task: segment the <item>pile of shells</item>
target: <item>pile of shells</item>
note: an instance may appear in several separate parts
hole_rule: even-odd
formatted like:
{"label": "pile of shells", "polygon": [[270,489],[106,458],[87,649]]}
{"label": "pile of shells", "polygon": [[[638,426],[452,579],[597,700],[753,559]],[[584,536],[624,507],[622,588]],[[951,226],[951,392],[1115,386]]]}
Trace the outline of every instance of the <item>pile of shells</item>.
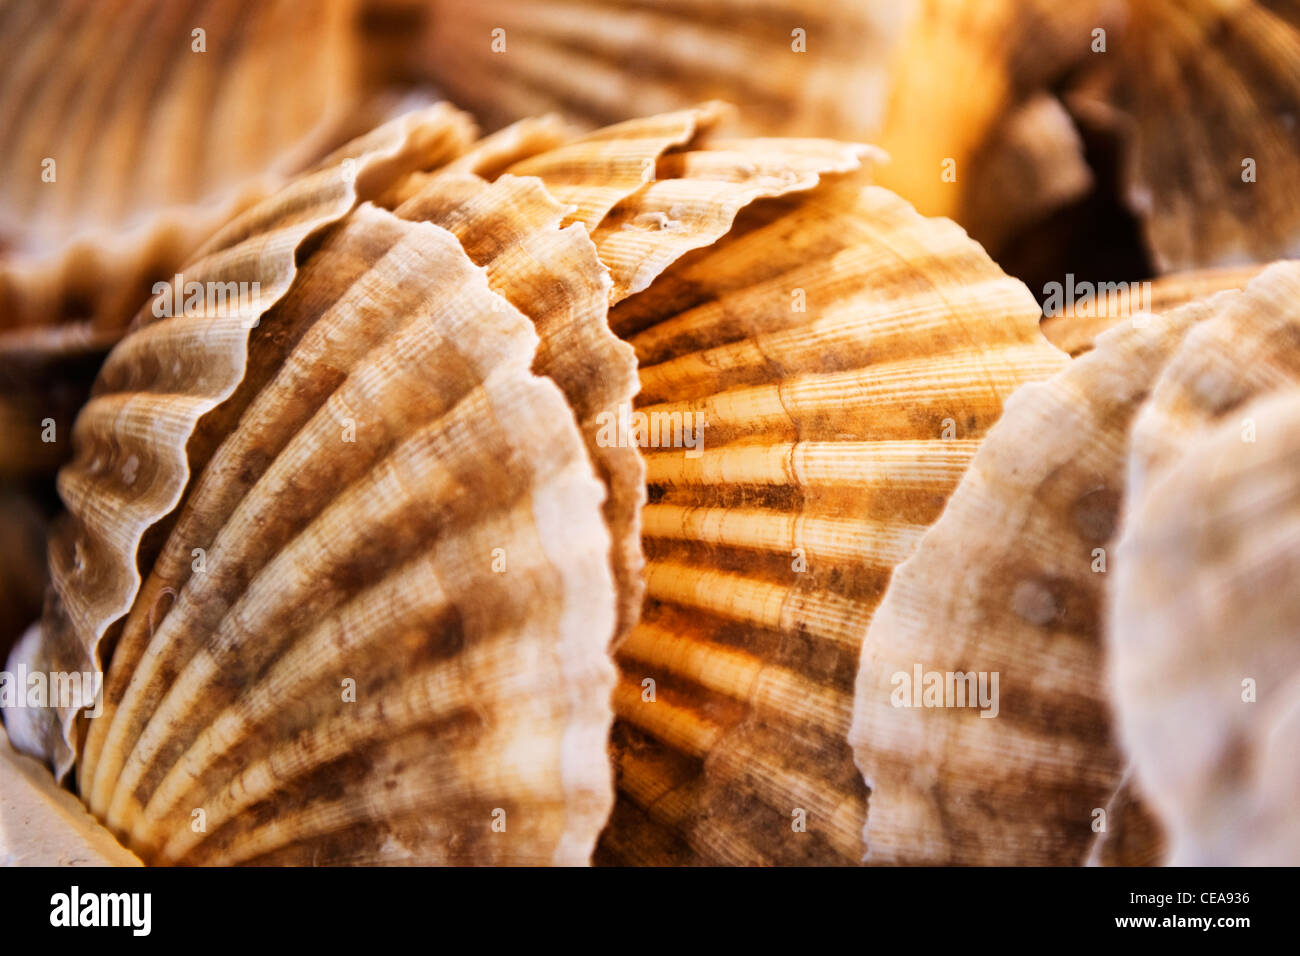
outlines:
{"label": "pile of shells", "polygon": [[[1041,91],[1060,74],[999,46],[1044,21],[1067,47],[1096,18],[1128,25],[1127,3],[1094,3],[1056,19],[1030,0],[1005,0],[984,16],[954,0],[891,15],[867,1],[845,5],[895,68],[891,106],[872,116],[831,115],[842,50],[821,69],[753,80],[754,111],[705,100],[754,51],[790,35],[783,0],[774,0],[697,76],[629,86],[668,110],[594,129],[571,116],[527,115],[482,137],[469,114],[423,95],[395,107],[391,74],[447,43],[461,52],[443,63],[494,125],[554,103],[601,119],[624,111],[609,59],[576,78],[549,67],[583,36],[587,4],[328,2],[309,39],[289,43],[272,2],[251,26],[213,15],[205,35],[244,31],[249,42],[218,69],[199,61],[135,116],[82,100],[56,134],[91,145],[71,191],[0,195],[0,228],[25,242],[0,248],[2,422],[53,418],[57,440],[0,444],[0,478],[57,473],[58,516],[19,486],[0,486],[1,592],[22,610],[1,686],[0,860],[172,864],[716,865],[1290,863],[1300,861],[1295,734],[1300,708],[1300,355],[1300,262],[1268,262],[1291,237],[1253,233],[1242,267],[1168,275],[1143,302],[1046,320],[1033,294],[962,228],[876,183],[886,154],[845,131],[873,129],[905,156],[932,148],[891,109],[921,94],[920,61],[970,71],[969,102],[943,128],[994,167],[1059,118]],[[615,60],[646,29],[674,36],[667,61],[721,29],[728,3],[706,20],[617,2],[598,8]],[[1177,244],[1210,229],[1162,192],[1144,234],[1164,265],[1220,265],[1226,246]],[[25,117],[41,59],[7,61],[0,124],[25,131],[3,161],[27,170],[51,139]],[[1152,3],[1142,37],[1194,38],[1228,16],[1219,5]],[[132,170],[121,145],[139,128],[166,135],[203,120],[214,128]],[[73,14],[19,2],[0,15],[6,34],[37,38]],[[468,40],[500,21],[518,54],[503,71],[475,59]],[[996,221],[1007,236],[1071,192],[1046,187]],[[190,36],[184,12],[135,23],[139,36]],[[39,847],[5,825],[19,813],[56,821]],[[257,117],[237,112],[255,82],[285,98]],[[995,208],[964,188],[944,196],[953,215]],[[200,160],[185,151],[227,136],[232,152]],[[1251,24],[1234,21],[1245,56],[1262,48]],[[87,676],[80,693],[56,695],[54,675]],[[90,57],[104,25],[89,17],[79,49]],[[41,93],[52,105],[73,101],[71,81]],[[25,676],[51,676],[35,701]],[[1266,47],[1281,70],[1289,45]]]}

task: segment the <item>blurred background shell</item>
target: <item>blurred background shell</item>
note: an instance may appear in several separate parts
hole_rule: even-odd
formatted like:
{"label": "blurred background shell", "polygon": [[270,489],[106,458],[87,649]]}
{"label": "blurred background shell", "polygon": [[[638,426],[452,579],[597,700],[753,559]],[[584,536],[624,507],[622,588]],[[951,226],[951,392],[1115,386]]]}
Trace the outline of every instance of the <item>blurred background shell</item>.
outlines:
{"label": "blurred background shell", "polygon": [[446,94],[492,127],[553,110],[592,124],[605,124],[719,97],[740,106],[739,128],[749,133],[863,139],[878,129],[882,120],[892,56],[912,3],[851,0],[812,4],[793,0],[672,0],[650,3],[640,0],[563,0],[539,3],[528,0],[373,0],[372,6],[393,16],[406,15],[423,42],[408,52],[410,72],[431,77]]}
{"label": "blurred background shell", "polygon": [[[324,0],[306,17],[301,4],[286,0],[265,2],[177,0],[85,4],[55,0],[16,0],[0,9],[0,227],[0,371],[6,387],[0,405],[7,440],[0,450],[0,473],[48,473],[66,457],[67,432],[103,356],[159,280],[164,280],[222,225],[346,140],[373,126],[401,96],[372,82],[370,45],[362,40],[363,10],[355,0]],[[54,419],[62,436],[53,442],[39,439],[44,418]]]}
{"label": "blurred background shell", "polygon": [[745,132],[820,135],[878,142],[893,158],[877,178],[928,215],[951,216],[1033,289],[1068,270],[1090,278],[1137,279],[1159,272],[1232,266],[1295,255],[1300,238],[1300,206],[1283,184],[1296,178],[1300,4],[1254,0],[1096,0],[1067,4],[1035,0],[845,0],[814,5],[783,0],[731,0],[725,3],[568,0],[377,0],[374,7],[407,19],[414,41],[402,60],[407,75],[429,77],[493,126],[552,108],[586,122],[606,122],[716,96],[742,105]]}

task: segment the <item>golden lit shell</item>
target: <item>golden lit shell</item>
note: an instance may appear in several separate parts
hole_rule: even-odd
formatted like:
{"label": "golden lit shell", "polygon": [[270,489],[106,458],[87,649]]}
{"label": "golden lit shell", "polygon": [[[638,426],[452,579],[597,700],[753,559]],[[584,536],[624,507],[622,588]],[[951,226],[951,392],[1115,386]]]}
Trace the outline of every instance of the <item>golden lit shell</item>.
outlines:
{"label": "golden lit shell", "polygon": [[861,139],[878,131],[886,95],[891,56],[912,3],[844,0],[808,4],[793,0],[680,0],[650,5],[628,0],[385,0],[380,6],[405,10],[423,19],[423,43],[413,50],[409,70],[426,73],[452,100],[470,109],[491,127],[554,109],[594,125],[669,110],[716,96],[741,105],[740,129],[752,133]]}
{"label": "golden lit shell", "polygon": [[[1127,513],[1112,615],[1112,668],[1120,728],[1145,792],[1170,834],[1171,865],[1296,865],[1300,860],[1300,830],[1294,808],[1300,773],[1295,743],[1300,730],[1300,591],[1294,586],[1300,571],[1300,393],[1293,386],[1240,407],[1184,441],[1184,450],[1153,477],[1142,500]],[[1243,418],[1251,423],[1253,441],[1243,441]]]}
{"label": "golden lit shell", "polygon": [[1265,267],[1253,265],[1226,269],[1198,270],[1173,274],[1148,281],[1111,283],[1122,291],[1117,294],[1098,295],[1096,303],[1104,302],[1105,306],[1090,308],[1086,316],[1073,308],[1045,317],[1042,322],[1043,334],[1056,346],[1074,357],[1091,350],[1097,337],[1104,331],[1141,312],[1159,314],[1196,299],[1203,298],[1219,291],[1242,288]]}
{"label": "golden lit shell", "polygon": [[702,447],[647,447],[648,503],[642,515],[648,593],[641,621],[620,647],[614,749],[620,794],[597,861],[659,864],[858,863],[868,797],[845,742],[860,641],[894,565],[907,556],[958,480],[979,441],[1017,385],[1052,373],[1065,359],[1037,333],[1037,308],[1024,285],[1003,275],[953,223],[924,219],[898,197],[855,179],[752,208],[718,244],[684,259],[612,311],[613,328],[632,343],[641,362],[638,414],[704,422]]}
{"label": "golden lit shell", "polygon": [[[1123,804],[1124,759],[1117,748],[1108,710],[1103,662],[1104,600],[1122,502],[1129,430],[1157,377],[1195,322],[1214,313],[1206,303],[1196,302],[1141,322],[1124,321],[1100,337],[1094,350],[1073,361],[1048,381],[1020,389],[988,435],[941,518],[898,569],[866,635],[856,692],[851,745],[872,794],[866,836],[870,860],[886,863],[1073,864],[1123,853],[1123,862],[1149,861],[1159,846],[1104,847],[1120,820],[1093,831],[1106,812]],[[978,707],[895,707],[896,674],[912,675],[919,664],[923,673],[999,675],[998,716],[984,719]]]}
{"label": "golden lit shell", "polygon": [[1080,144],[1060,106],[1042,91],[1052,89],[1088,55],[1092,29],[1109,25],[1122,0],[1088,0],[1064,5],[1051,0],[917,0],[890,76],[890,99],[879,142],[893,161],[881,171],[880,182],[912,201],[923,214],[953,216],[981,242],[999,243],[1018,227],[1041,217],[1058,205],[1079,196],[1091,183]]}

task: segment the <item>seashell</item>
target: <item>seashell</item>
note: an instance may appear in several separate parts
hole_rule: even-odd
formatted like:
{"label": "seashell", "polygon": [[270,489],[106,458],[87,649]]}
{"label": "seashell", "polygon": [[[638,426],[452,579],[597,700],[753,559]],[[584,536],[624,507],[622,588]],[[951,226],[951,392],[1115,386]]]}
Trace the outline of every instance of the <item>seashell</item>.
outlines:
{"label": "seashell", "polygon": [[[1300,778],[1294,742],[1300,727],[1300,651],[1294,639],[1300,612],[1295,580],[1300,567],[1300,391],[1292,384],[1218,416],[1183,440],[1181,453],[1162,463],[1127,509],[1111,618],[1112,676],[1120,729],[1145,793],[1169,832],[1171,865],[1295,865],[1300,859],[1300,832],[1295,813],[1295,794]],[[1242,418],[1251,421],[1259,438],[1243,442]],[[1269,277],[1266,273],[1242,298],[1250,297]]]}
{"label": "seashell", "polygon": [[811,5],[791,0],[731,0],[709,3],[687,0],[651,6],[631,0],[560,2],[525,0],[385,0],[379,6],[402,11],[408,18],[410,35],[421,37],[403,62],[404,71],[426,76],[492,128],[526,117],[556,110],[593,126],[645,115],[665,112],[718,96],[743,106],[738,130],[749,134],[840,137],[855,141],[878,131],[887,94],[888,67],[912,4],[851,0]]}
{"label": "seashell", "polygon": [[[72,433],[78,456],[59,476],[59,493],[77,520],[52,536],[50,558],[51,580],[65,600],[44,634],[42,670],[76,672],[100,670],[98,645],[109,625],[128,610],[139,582],[135,553],[146,530],[172,510],[186,482],[185,444],[198,420],[231,394],[244,372],[243,343],[252,324],[286,292],[296,271],[295,254],[301,243],[345,214],[365,191],[388,185],[380,175],[402,176],[417,155],[440,156],[465,126],[463,115],[443,105],[403,117],[346,147],[280,195],[280,205],[261,205],[229,223],[199,253],[200,268],[188,279],[202,289],[221,285],[223,306],[228,282],[243,283],[239,304],[207,322],[186,322],[185,308],[164,309],[152,303],[141,312],[142,329],[134,347],[114,350],[101,373],[99,389],[111,388],[122,394],[100,396],[83,411]],[[66,708],[51,722],[51,710],[19,711],[13,720],[38,719],[49,723],[17,732],[9,720],[10,736],[47,757],[61,780],[73,761],[72,709]],[[133,431],[135,439],[95,452],[77,432],[105,428]],[[155,369],[133,350],[145,342],[163,342],[170,351],[165,366]],[[130,393],[131,384],[145,374],[165,375],[173,391]],[[187,303],[182,273],[166,296],[171,305]],[[207,307],[201,300],[193,312]]]}
{"label": "seashell", "polygon": [[[1132,430],[1126,492],[1128,499],[1110,622],[1110,669],[1120,729],[1145,793],[1170,836],[1170,863],[1243,864],[1300,859],[1285,781],[1295,777],[1294,759],[1280,747],[1289,711],[1295,711],[1295,655],[1286,636],[1295,633],[1289,572],[1297,560],[1289,520],[1295,509],[1290,478],[1297,452],[1296,397],[1300,382],[1300,321],[1293,306],[1300,288],[1300,264],[1284,261],[1268,268],[1241,291],[1210,298],[1212,314],[1191,330],[1162,373]],[[1258,712],[1242,690],[1245,678],[1263,682]],[[1260,593],[1276,595],[1258,609]]]}
{"label": "seashell", "polygon": [[[437,167],[411,143],[435,141],[421,125],[460,121],[439,109],[352,145],[356,176],[342,176],[338,157],[225,228],[191,269],[201,277],[266,272],[256,329],[209,316],[144,324],[113,351],[77,427],[78,456],[60,478],[74,520],[56,545],[54,625],[76,636],[101,608],[79,606],[88,590],[66,558],[123,537],[124,520],[96,515],[114,493],[134,503],[115,466],[132,453],[155,520],[175,504],[159,541],[142,546],[143,585],[126,581],[127,613],[108,667],[102,716],[90,722],[77,773],[84,800],[115,834],[150,862],[584,862],[608,813],[611,789],[605,749],[613,671],[605,650],[614,628],[615,597],[598,483],[564,398],[554,384],[529,372],[538,343],[526,317],[493,292],[452,233],[357,200],[385,192],[412,168]],[[156,412],[182,421],[170,430],[131,427],[129,411],[150,394],[164,396]],[[224,394],[176,357],[197,345],[205,346]],[[192,478],[183,494],[164,481],[188,438]],[[74,493],[96,457],[109,459],[89,495]],[[195,810],[203,812],[207,829],[190,827]],[[209,417],[180,418],[196,405]]]}
{"label": "seashell", "polygon": [[1243,292],[1224,294],[1206,301],[1213,313],[1193,329],[1162,373],[1133,428],[1128,476],[1128,493],[1135,504],[1141,501],[1163,466],[1180,456],[1190,438],[1265,392],[1300,384],[1300,317],[1293,306],[1300,293],[1300,262],[1276,262],[1246,284]]}
{"label": "seashell", "polygon": [[[605,447],[591,433],[604,403],[632,399],[633,354],[607,327],[608,305],[690,250],[713,243],[749,202],[813,187],[822,173],[856,169],[865,148],[823,141],[714,141],[703,135],[714,106],[591,135],[530,155],[556,133],[546,121],[504,133],[444,163],[437,130],[461,121],[449,109],[426,111],[368,137],[224,228],[189,268],[202,279],[264,274],[261,297],[233,321],[189,316],[142,323],[111,353],[76,428],[77,455],[59,479],[72,519],[53,541],[54,592],[37,664],[84,662],[111,646],[101,717],[82,721],[67,707],[45,728],[5,715],[63,774],[75,759],[82,798],[122,841],[150,862],[586,862],[609,809],[610,641],[635,618],[641,466],[634,449]],[[671,202],[679,226],[645,233],[624,227]],[[337,700],[344,667],[369,706]],[[514,821],[511,838],[494,835],[495,812]],[[357,423],[354,443],[337,439],[349,419]],[[207,831],[189,826],[194,809],[205,811]],[[495,547],[511,570],[498,574]]]}
{"label": "seashell", "polygon": [[[1047,316],[1042,320],[1042,332],[1052,343],[1073,357],[1077,357],[1092,349],[1096,339],[1101,333],[1127,319],[1133,318],[1140,312],[1160,314],[1193,300],[1207,297],[1218,291],[1244,288],[1249,281],[1263,270],[1262,264],[1236,268],[1201,270],[1173,274],[1145,282],[1114,283],[1130,293],[1107,298],[1107,308],[1091,310],[1096,314],[1082,316],[1071,310]],[[1136,287],[1138,291],[1136,295],[1130,291]]]}
{"label": "seashell", "polygon": [[[887,119],[878,142],[895,160],[880,178],[929,214],[951,215],[998,250],[1019,208],[1050,209],[1054,193],[1067,202],[1075,163],[1039,166],[1045,175],[1018,182],[995,174],[1024,143],[1009,119],[1046,90],[1061,96],[1078,125],[1095,128],[1119,145],[1121,198],[1141,224],[1145,244],[1157,272],[1234,266],[1296,254],[1300,207],[1287,191],[1267,187],[1261,169],[1280,182],[1292,179],[1298,138],[1296,65],[1300,60],[1300,22],[1293,4],[1200,0],[1096,0],[1064,6],[1036,0],[926,0],[913,20],[897,54]],[[939,174],[950,163],[956,179]]]}
{"label": "seashell", "polygon": [[[1093,860],[1148,863],[1161,852],[1150,820],[1109,819],[1142,794],[1125,782],[1125,759],[1117,745],[1107,702],[1102,653],[1105,588],[1124,494],[1127,436],[1161,369],[1196,323],[1214,313],[1216,299],[1192,302],[1143,322],[1123,322],[1100,336],[1094,348],[1042,383],[1027,385],[1010,400],[1000,421],[991,429],[944,511],[909,559],[899,565],[867,632],[856,686],[851,744],[872,795],[867,829],[868,860],[885,863],[1070,864]],[[895,706],[893,696],[917,667],[942,676],[947,704],[948,675],[959,675],[998,675],[996,718],[982,718],[993,706]],[[1140,839],[1108,847],[1115,829]]]}
{"label": "seashell", "polygon": [[891,193],[852,179],[753,207],[721,241],[682,260],[611,310],[612,327],[634,345],[640,362],[639,415],[704,417],[704,448],[652,447],[645,450],[650,499],[642,515],[648,592],[640,621],[619,648],[613,748],[620,794],[596,859],[607,863],[857,863],[868,795],[845,744],[860,640],[894,564],[906,556],[939,512],[982,436],[1016,385],[1051,374],[1065,359],[1037,333],[1037,308],[1024,286],[1002,274],[956,225],[922,218]]}
{"label": "seashell", "polygon": [[1292,192],[1269,184],[1295,180],[1300,133],[1297,113],[1300,108],[1300,9],[1290,2],[1276,4],[1247,0],[1227,4],[1209,0],[1158,0],[1127,3],[1123,42],[1115,43],[1113,53],[1094,60],[1101,77],[1081,94],[1100,100],[1120,113],[1132,145],[1123,168],[1127,200],[1144,225],[1147,242],[1159,272],[1232,266],[1296,255],[1300,247],[1300,205]]}
{"label": "seashell", "polygon": [[[124,9],[32,1],[9,4],[1,31],[0,122],[7,143],[0,180],[0,233],[6,247],[0,279],[0,310],[7,328],[46,324],[60,314],[118,328],[132,316],[152,280],[166,275],[226,220],[335,145],[362,95],[358,43],[351,33],[356,4],[331,0],[305,20],[294,4],[276,1],[250,11],[235,3],[135,3]],[[55,50],[61,68],[48,69]]]}
{"label": "seashell", "polygon": [[[136,2],[125,7],[24,0],[8,5],[0,21],[0,126],[6,146],[0,172],[0,374],[24,380],[8,383],[2,413],[9,446],[0,448],[0,473],[49,474],[66,459],[70,442],[48,441],[46,419],[68,428],[104,354],[158,282],[167,280],[225,221],[271,193],[352,135],[373,126],[397,102],[393,92],[371,89],[355,0],[328,0],[307,19],[296,3],[274,0],[250,10],[237,2]],[[41,375],[30,363],[35,352],[42,356]],[[472,135],[468,122],[457,132],[464,141]]]}
{"label": "seashell", "polygon": [[[894,60],[886,118],[878,142],[893,160],[881,173],[879,182],[909,199],[923,214],[948,216],[962,223],[977,240],[1000,245],[1014,228],[1042,217],[1056,205],[1079,197],[1090,181],[1080,143],[1042,91],[1055,88],[1088,56],[1093,28],[1109,26],[1122,5],[1108,0],[1089,0],[1064,6],[1045,0],[918,0]],[[1029,171],[1029,176],[1008,174],[1010,170]]]}
{"label": "seashell", "polygon": [[14,751],[0,726],[0,866],[140,866],[140,860],[119,845],[112,835],[95,821],[76,798],[56,785],[48,770],[32,758]]}

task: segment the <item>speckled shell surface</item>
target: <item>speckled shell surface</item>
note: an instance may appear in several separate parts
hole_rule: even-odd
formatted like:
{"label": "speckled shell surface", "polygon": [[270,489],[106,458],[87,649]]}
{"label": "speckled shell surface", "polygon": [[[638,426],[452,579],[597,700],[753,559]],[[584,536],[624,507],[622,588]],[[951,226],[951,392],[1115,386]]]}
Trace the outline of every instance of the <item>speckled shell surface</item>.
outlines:
{"label": "speckled shell surface", "polygon": [[[1198,301],[1157,316],[1126,320],[1099,337],[1095,348],[1045,381],[1019,390],[980,448],[943,515],[898,570],[867,632],[856,688],[851,745],[873,796],[865,834],[870,860],[901,863],[1076,864],[1087,860],[1111,831],[1095,827],[1121,790],[1126,766],[1109,713],[1104,664],[1104,611],[1124,493],[1129,432],[1154,383],[1190,329],[1213,312],[1211,306]],[[922,674],[961,675],[999,676],[996,708],[950,705],[946,685],[942,706],[901,706],[894,696],[919,667]],[[1149,859],[1157,850],[1142,845],[1125,848],[1138,860]]]}
{"label": "speckled shell surface", "polygon": [[635,346],[640,363],[638,413],[705,422],[700,448],[662,447],[646,449],[649,500],[642,517],[648,591],[641,621],[620,647],[614,747],[620,797],[596,859],[612,863],[690,864],[857,863],[868,796],[845,743],[860,641],[894,565],[908,555],[953,488],[980,440],[1018,384],[1047,376],[1066,360],[1039,336],[1033,299],[949,222],[924,219],[897,197],[856,179],[753,209],[723,241],[684,260],[612,310],[612,327]]}

